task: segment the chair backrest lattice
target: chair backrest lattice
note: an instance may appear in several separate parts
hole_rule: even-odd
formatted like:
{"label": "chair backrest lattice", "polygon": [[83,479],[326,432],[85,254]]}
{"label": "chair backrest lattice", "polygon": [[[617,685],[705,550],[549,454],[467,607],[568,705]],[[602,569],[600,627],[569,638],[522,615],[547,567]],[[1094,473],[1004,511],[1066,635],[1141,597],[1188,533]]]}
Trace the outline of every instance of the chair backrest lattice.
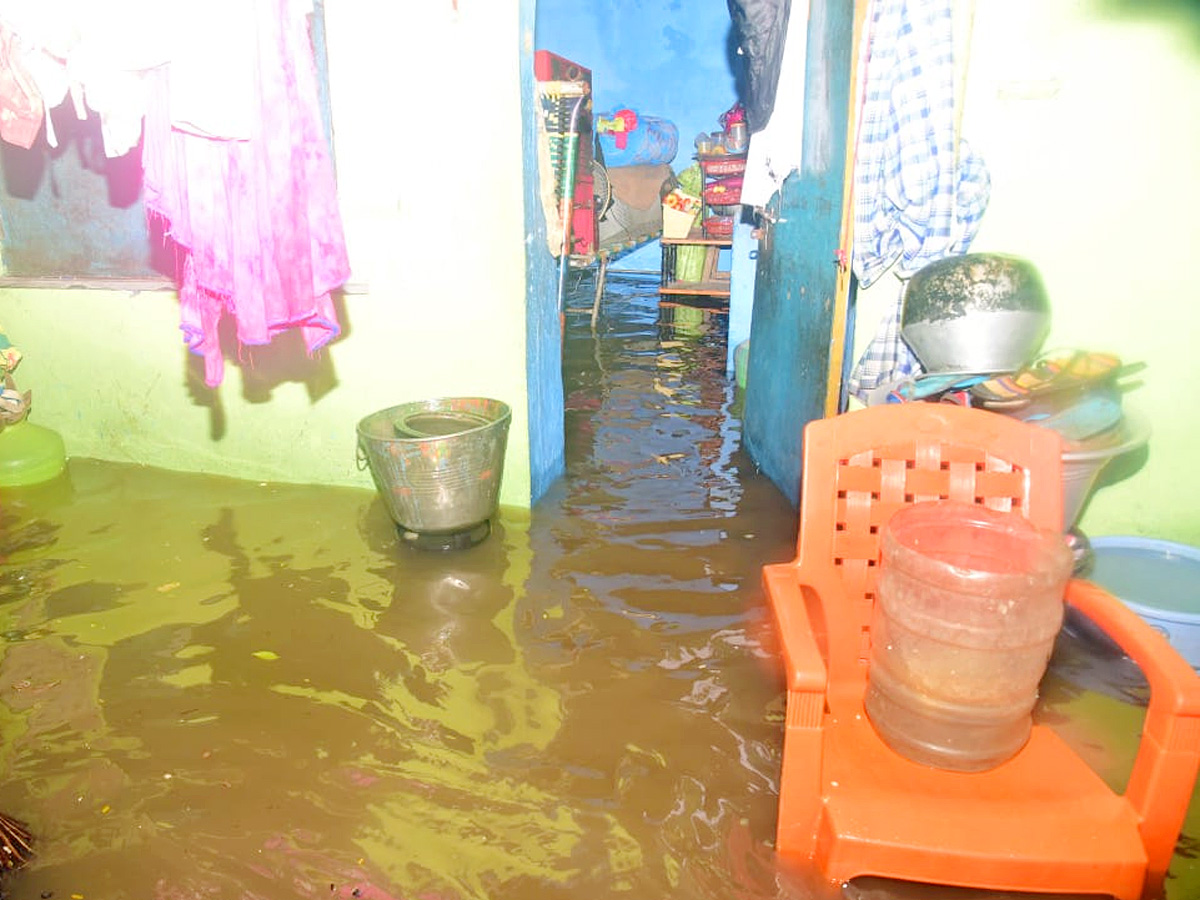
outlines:
{"label": "chair backrest lattice", "polygon": [[1040,527],[1061,529],[1061,442],[1054,432],[995,413],[931,403],[913,403],[871,408],[811,423],[806,430],[798,558],[805,565],[834,566],[844,587],[845,621],[826,623],[831,667],[851,666],[864,675],[870,648],[869,637],[883,531],[890,517],[904,505],[946,498],[1003,511],[1019,511]]}

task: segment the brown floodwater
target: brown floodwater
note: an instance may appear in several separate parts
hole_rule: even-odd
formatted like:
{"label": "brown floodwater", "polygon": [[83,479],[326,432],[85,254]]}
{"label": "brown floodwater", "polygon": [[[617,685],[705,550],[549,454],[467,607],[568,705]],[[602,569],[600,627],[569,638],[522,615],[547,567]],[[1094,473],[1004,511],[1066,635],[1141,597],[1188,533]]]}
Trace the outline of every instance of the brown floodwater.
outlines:
{"label": "brown floodwater", "polygon": [[[12,900],[259,900],[362,897],[371,900],[694,898],[701,900],[826,900],[844,892],[776,862],[772,849],[783,716],[782,682],[759,578],[760,566],[793,553],[795,512],[740,450],[739,396],[725,376],[724,320],[709,312],[659,310],[652,282],[614,278],[596,336],[584,316],[568,315],[565,357],[567,472],[532,512],[501,508],[490,538],[469,550],[430,553],[403,544],[373,490],[254,483],[73,458],[59,483],[0,496],[0,810],[26,821],[36,836],[36,858],[2,885]],[[1138,681],[1081,639],[1061,648],[1042,712],[1117,780],[1138,727]],[[843,891],[862,900],[969,896],[863,881]],[[1184,838],[1169,896],[1177,900],[1200,896],[1191,839]],[[572,305],[590,303],[586,281]]]}

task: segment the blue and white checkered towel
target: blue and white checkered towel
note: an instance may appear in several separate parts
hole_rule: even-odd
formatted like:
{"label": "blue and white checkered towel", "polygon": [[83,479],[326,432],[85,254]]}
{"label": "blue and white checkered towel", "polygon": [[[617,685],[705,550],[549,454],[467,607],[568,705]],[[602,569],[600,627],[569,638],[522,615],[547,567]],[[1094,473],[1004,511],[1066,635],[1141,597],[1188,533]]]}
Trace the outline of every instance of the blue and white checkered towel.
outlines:
{"label": "blue and white checkered towel", "polygon": [[[963,140],[956,143],[954,36],[951,0],[872,0],[869,29],[859,64],[859,81],[863,90],[855,164],[853,269],[860,285],[866,288],[892,267],[902,281],[935,260],[965,253],[976,233],[989,199],[990,179],[985,165]],[[901,291],[883,318],[879,331],[851,374],[849,389],[862,400],[876,388],[921,372],[919,364],[900,336]]]}

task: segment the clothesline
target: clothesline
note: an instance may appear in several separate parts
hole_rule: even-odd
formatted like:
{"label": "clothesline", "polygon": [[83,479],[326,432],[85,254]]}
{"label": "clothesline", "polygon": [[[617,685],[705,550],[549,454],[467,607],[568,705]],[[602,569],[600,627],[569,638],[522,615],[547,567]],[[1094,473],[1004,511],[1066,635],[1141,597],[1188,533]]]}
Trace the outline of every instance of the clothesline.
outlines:
{"label": "clothesline", "polygon": [[283,330],[299,328],[311,353],[337,336],[340,330],[329,293],[349,279],[349,267],[338,206],[331,153],[325,137],[308,22],[313,0],[212,0],[183,9],[154,0],[0,0],[0,138],[30,148],[43,129],[50,147],[56,140],[48,110],[69,101],[81,117],[99,116],[107,156],[123,156],[141,146],[146,213],[179,248],[181,325],[188,348],[205,358],[206,383],[214,387],[223,379],[224,361],[218,337],[218,324],[227,314],[235,320],[240,344],[264,345]]}

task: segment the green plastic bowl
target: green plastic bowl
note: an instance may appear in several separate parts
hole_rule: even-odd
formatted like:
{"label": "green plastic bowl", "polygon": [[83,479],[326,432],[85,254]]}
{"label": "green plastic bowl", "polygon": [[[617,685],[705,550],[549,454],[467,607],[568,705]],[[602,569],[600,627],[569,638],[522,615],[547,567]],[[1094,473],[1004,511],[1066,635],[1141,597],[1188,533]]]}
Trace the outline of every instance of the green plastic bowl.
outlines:
{"label": "green plastic bowl", "polygon": [[53,479],[64,471],[66,463],[65,447],[61,436],[52,430],[24,420],[0,430],[0,488],[23,487],[39,484]]}

